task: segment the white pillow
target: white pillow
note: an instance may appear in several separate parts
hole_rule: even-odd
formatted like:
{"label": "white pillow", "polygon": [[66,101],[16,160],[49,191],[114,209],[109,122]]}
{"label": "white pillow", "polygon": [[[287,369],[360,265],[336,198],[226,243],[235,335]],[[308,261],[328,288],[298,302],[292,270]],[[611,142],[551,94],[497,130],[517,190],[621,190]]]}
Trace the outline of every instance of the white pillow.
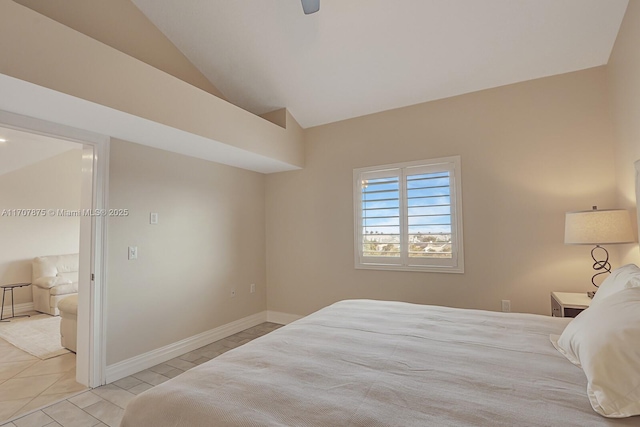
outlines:
{"label": "white pillow", "polygon": [[600,301],[609,296],[629,287],[633,287],[633,285],[628,285],[632,278],[638,278],[636,286],[640,286],[640,268],[634,264],[627,264],[612,271],[610,275],[603,281],[592,300],[591,307],[595,304],[599,304]]}
{"label": "white pillow", "polygon": [[640,288],[636,287],[622,290],[604,299],[598,304],[585,310],[569,323],[557,342],[557,349],[573,363],[582,367],[588,381],[587,392],[591,405],[596,412],[606,417],[619,418],[640,415]]}

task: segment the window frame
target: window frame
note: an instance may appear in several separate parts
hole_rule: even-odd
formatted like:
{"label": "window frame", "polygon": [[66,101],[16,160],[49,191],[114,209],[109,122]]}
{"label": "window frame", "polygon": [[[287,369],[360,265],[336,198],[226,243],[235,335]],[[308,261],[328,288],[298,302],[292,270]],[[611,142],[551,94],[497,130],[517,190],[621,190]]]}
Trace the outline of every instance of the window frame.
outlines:
{"label": "window frame", "polygon": [[[447,157],[358,168],[353,170],[354,228],[354,251],[355,269],[361,269],[431,272],[446,273],[464,273],[463,228],[461,172],[461,160],[459,155]],[[419,173],[435,173],[449,171],[449,183],[451,215],[451,232],[452,258],[421,258],[408,256],[409,244],[407,193],[406,183],[408,172],[412,175]],[[399,177],[399,211],[400,243],[401,253],[400,257],[364,257],[363,252],[362,183],[363,175],[369,175],[368,180],[372,177]]]}

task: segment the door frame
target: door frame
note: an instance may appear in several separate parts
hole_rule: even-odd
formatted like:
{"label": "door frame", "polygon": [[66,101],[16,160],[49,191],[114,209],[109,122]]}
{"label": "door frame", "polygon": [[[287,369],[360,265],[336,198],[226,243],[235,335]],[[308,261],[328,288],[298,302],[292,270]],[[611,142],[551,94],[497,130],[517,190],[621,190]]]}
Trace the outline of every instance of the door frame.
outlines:
{"label": "door frame", "polygon": [[[86,279],[79,280],[79,290],[85,297],[79,297],[78,322],[78,339],[77,348],[89,351],[78,351],[76,362],[76,380],[83,385],[94,388],[106,383],[106,314],[105,310],[107,275],[106,271],[108,215],[81,216],[81,234],[80,239],[81,263],[84,258],[84,268],[88,269]],[[0,110],[0,126],[78,143],[92,148],[92,158],[87,158],[87,150],[83,150],[82,172],[83,180],[87,178],[91,179],[92,195],[89,203],[93,212],[104,212],[108,207],[108,188],[110,137],[52,122]],[[90,232],[90,238],[83,238],[82,228]],[[82,207],[88,206],[85,199]],[[91,223],[85,223],[83,228],[83,220]]]}

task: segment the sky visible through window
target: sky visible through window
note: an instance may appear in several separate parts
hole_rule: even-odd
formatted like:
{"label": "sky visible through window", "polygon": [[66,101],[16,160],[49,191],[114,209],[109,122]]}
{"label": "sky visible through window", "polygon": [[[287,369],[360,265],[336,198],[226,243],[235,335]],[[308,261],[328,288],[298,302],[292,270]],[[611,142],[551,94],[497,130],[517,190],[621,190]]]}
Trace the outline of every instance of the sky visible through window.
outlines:
{"label": "sky visible through window", "polygon": [[423,174],[407,175],[405,184],[406,194],[406,213],[400,211],[400,177],[379,178],[362,181],[362,205],[363,251],[365,256],[400,256],[401,251],[400,242],[400,215],[406,215],[408,253],[409,257],[451,257],[451,235],[450,178],[449,171]]}

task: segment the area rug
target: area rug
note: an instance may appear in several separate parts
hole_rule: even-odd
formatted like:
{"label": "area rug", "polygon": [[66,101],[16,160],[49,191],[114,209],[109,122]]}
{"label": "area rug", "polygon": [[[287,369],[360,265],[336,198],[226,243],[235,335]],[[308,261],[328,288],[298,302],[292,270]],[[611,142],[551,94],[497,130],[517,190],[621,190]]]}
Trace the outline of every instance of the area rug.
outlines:
{"label": "area rug", "polygon": [[70,352],[61,346],[60,337],[60,317],[39,314],[29,317],[14,319],[7,323],[0,323],[0,337],[15,346],[43,360],[55,357]]}

